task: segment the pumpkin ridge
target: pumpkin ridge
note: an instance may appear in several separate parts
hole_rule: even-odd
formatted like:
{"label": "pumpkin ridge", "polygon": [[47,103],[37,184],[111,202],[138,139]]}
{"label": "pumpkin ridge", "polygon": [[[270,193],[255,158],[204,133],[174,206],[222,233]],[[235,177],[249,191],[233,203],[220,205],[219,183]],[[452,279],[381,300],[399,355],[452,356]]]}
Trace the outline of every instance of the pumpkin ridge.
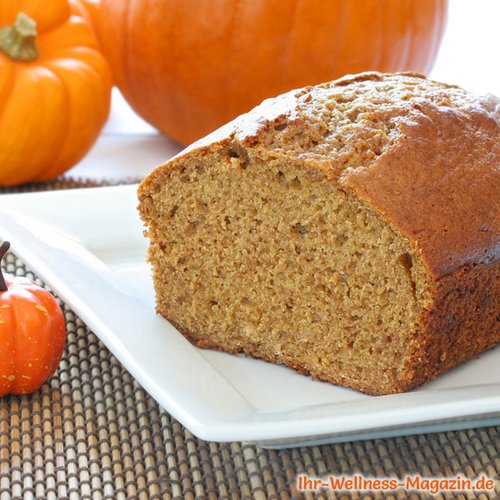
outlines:
{"label": "pumpkin ridge", "polygon": [[[132,82],[130,66],[128,59],[126,56],[130,49],[129,41],[128,36],[124,42],[124,49],[125,49],[121,55],[122,61],[122,65],[124,74],[123,82]],[[130,6],[132,2],[126,2],[123,18],[124,32],[128,33],[128,29],[130,22],[129,18],[131,9]],[[133,84],[124,83],[125,87],[131,94],[135,95],[135,92],[133,88]]]}
{"label": "pumpkin ridge", "polygon": [[[15,295],[10,295],[10,304],[9,311],[11,318],[11,328],[13,332],[17,332],[22,331],[23,319],[19,317],[19,311],[16,305],[17,300]],[[12,347],[12,352],[14,353],[13,360],[13,374],[17,372],[17,368],[15,360],[19,352],[20,352],[18,338],[19,340],[19,333],[12,335],[13,342]],[[13,380],[10,387],[10,391],[14,391],[16,386],[16,380]]]}
{"label": "pumpkin ridge", "polygon": [[[10,308],[13,320],[12,328],[17,334],[13,336],[14,338],[14,346],[12,350],[16,359],[24,354],[19,341],[22,337],[27,338],[33,338],[33,336],[29,334],[29,327],[32,326],[27,323],[26,308],[25,310],[24,303],[28,300],[33,307],[40,300],[33,290],[23,290],[24,292],[23,296],[15,295],[11,295],[11,306]],[[23,363],[18,361],[13,367],[16,377],[12,382],[11,388],[11,392],[18,394],[25,392],[20,390],[20,383],[22,384],[22,380],[20,382],[18,374],[20,367]],[[37,329],[36,334],[40,331]],[[36,341],[40,341],[37,337]]]}
{"label": "pumpkin ridge", "polygon": [[[409,26],[409,22],[405,22],[403,27],[405,31],[405,34],[402,46],[400,50],[393,52],[391,62],[394,68],[405,68],[407,61],[407,56],[409,53],[409,39],[412,35],[412,31]],[[409,17],[409,2],[401,2],[401,8],[406,14],[405,19]],[[401,26],[398,25],[398,28],[401,29]],[[392,68],[389,69],[392,71]]]}
{"label": "pumpkin ridge", "polygon": [[382,60],[384,65],[380,70],[390,71],[388,72],[397,71],[401,67],[404,57],[404,53],[407,49],[406,45],[408,41],[404,41],[403,50],[398,52],[393,50],[392,46],[395,41],[394,29],[390,30],[391,26],[395,26],[396,31],[403,29],[404,20],[398,18],[394,18],[394,14],[395,6],[399,6],[401,10],[405,9],[406,14],[408,11],[408,3],[404,2],[398,3],[400,0],[388,0],[388,5],[385,5],[386,11],[384,18],[383,55]]}
{"label": "pumpkin ridge", "polygon": [[101,75],[96,70],[91,60],[87,59],[88,56],[93,57],[99,57],[99,51],[90,47],[81,47],[76,45],[74,46],[68,46],[62,49],[61,52],[51,54],[50,57],[47,57],[45,62],[41,63],[40,66],[45,66],[48,64],[58,66],[58,61],[65,60],[71,60],[88,68],[92,70],[96,76],[102,80]]}
{"label": "pumpkin ridge", "polygon": [[[224,74],[225,74],[223,90],[222,95],[227,97],[229,94],[229,89],[231,82],[231,68],[234,62],[235,56],[234,44],[228,42],[227,47],[228,47]],[[238,13],[241,13],[241,7],[242,3],[241,0],[235,0],[234,3],[233,13],[231,16],[231,23],[227,30],[227,38],[232,41],[233,35],[238,25],[237,21],[239,18]],[[221,115],[227,118],[230,113],[230,103],[228,98],[224,98],[224,104]]]}
{"label": "pumpkin ridge", "polygon": [[[50,354],[48,364],[48,372],[54,373],[58,366],[61,358],[62,354],[59,343],[54,342],[50,344]],[[54,301],[56,301],[55,297],[49,294],[45,293],[36,293],[34,290],[32,293],[35,297],[41,304],[50,313],[54,307]],[[47,326],[50,332],[50,325]],[[64,348],[64,343],[62,347]]]}
{"label": "pumpkin ridge", "polygon": [[[125,97],[128,101],[128,96],[132,96],[132,98],[135,102],[138,94],[136,90],[136,82],[127,54],[131,51],[132,47],[131,48],[129,37],[125,37],[123,47],[119,57],[120,57],[122,65],[122,70],[123,74],[121,76],[119,86]],[[122,23],[124,32],[128,34],[130,25],[132,21],[131,12],[132,10],[133,0],[125,2],[125,7],[122,15],[123,19]],[[135,104],[131,106],[139,114],[143,112],[140,105]],[[153,126],[157,127],[153,120],[151,122]],[[141,82],[139,82],[139,88],[141,88]]]}
{"label": "pumpkin ridge", "polygon": [[[6,331],[9,336],[9,340],[14,350],[16,342],[16,336],[15,319],[13,316],[12,307],[11,303],[9,308],[7,308],[6,314],[8,317],[8,319],[5,323]],[[13,388],[13,381],[8,379],[9,376],[15,374],[16,370],[15,361],[15,357],[13,356],[10,363],[10,373],[0,374],[5,376],[4,381],[6,380],[8,384],[8,387],[6,391],[0,390],[0,396],[7,394],[11,392]]]}
{"label": "pumpkin ridge", "polygon": [[351,36],[350,31],[352,31],[352,26],[350,21],[353,15],[353,10],[356,10],[355,2],[348,0],[340,0],[340,4],[343,8],[342,12],[343,18],[341,22],[338,22],[337,29],[340,24],[340,30],[336,31],[337,36],[336,36],[338,49],[336,53],[337,64],[335,66],[335,74],[342,76],[345,74],[346,58],[346,52],[350,55],[350,50],[349,45],[351,41]]}
{"label": "pumpkin ridge", "polygon": [[409,4],[410,13],[409,20],[408,28],[409,32],[407,50],[405,54],[405,60],[403,65],[403,71],[407,71],[411,69],[410,65],[412,61],[412,51],[414,47],[415,43],[415,19],[414,21],[415,4],[413,0]]}
{"label": "pumpkin ridge", "polygon": [[379,45],[374,60],[372,70],[377,71],[382,69],[382,64],[384,51],[385,33],[385,21],[384,23],[386,3],[382,2],[380,6],[380,12],[378,18],[378,24],[377,28],[378,32],[382,33],[378,40]]}
{"label": "pumpkin ridge", "polygon": [[381,29],[384,34],[381,38],[380,57],[378,66],[377,71],[383,71],[383,65],[387,58],[388,53],[387,32],[388,23],[387,14],[387,4],[383,2],[382,6],[381,25],[380,24]]}
{"label": "pumpkin ridge", "polygon": [[[437,12],[437,21],[434,26],[432,42],[430,51],[434,58],[436,57],[439,49],[441,37],[443,36],[445,24],[445,19],[447,16],[447,4],[445,0],[437,0],[440,1],[441,5]],[[432,68],[430,66],[428,62],[424,72],[429,73]]]}
{"label": "pumpkin ridge", "polygon": [[44,33],[40,38],[40,47],[44,59],[50,59],[57,50],[63,50],[72,47],[87,47],[95,50],[100,51],[97,39],[92,31],[91,27],[87,25],[82,17],[78,16],[73,16],[65,22]]}
{"label": "pumpkin ridge", "polygon": [[[172,109],[176,110],[173,115],[177,115],[179,120],[182,120],[184,127],[191,129],[192,127],[192,121],[186,115],[182,113],[181,106],[178,96],[179,91],[175,90],[171,93],[170,97],[172,104]],[[168,28],[167,37],[170,41],[170,55],[175,52],[176,47],[175,42],[176,38],[174,35],[174,30],[176,25],[176,21],[179,17],[179,6],[180,2],[174,2],[173,14]],[[177,68],[177,64],[171,64],[171,67],[173,75],[172,79],[174,88],[178,86],[179,72]],[[154,126],[161,127],[161,119],[159,124]]]}
{"label": "pumpkin ridge", "polygon": [[[66,122],[67,126],[69,124],[72,111],[71,100],[65,83],[61,76],[46,63],[40,65],[48,70],[57,80],[62,91],[64,98],[66,113],[65,111]],[[57,162],[55,161],[59,158],[62,148],[58,148],[53,151],[53,158],[47,162],[49,166],[47,170],[41,172],[35,175],[33,179],[36,182],[43,181],[44,174],[50,178],[50,173],[54,170],[54,166]],[[65,126],[60,138],[60,143],[61,145],[65,144],[69,131],[69,127]]]}
{"label": "pumpkin ridge", "polygon": [[287,37],[285,43],[281,60],[282,71],[278,73],[281,79],[285,84],[287,80],[286,75],[288,72],[289,62],[291,54],[292,42],[292,35],[296,29],[298,19],[299,7],[301,0],[294,0],[294,9],[290,25],[290,29]]}
{"label": "pumpkin ridge", "polygon": [[[346,28],[346,20],[348,16],[348,10],[347,5],[345,0],[343,0],[339,3],[339,7],[340,6],[335,19],[335,26],[332,25],[332,30],[335,34],[336,38],[343,39]],[[341,52],[342,47],[339,43],[333,45],[329,55],[330,63],[329,71],[333,74],[337,74],[339,65],[339,56]]]}
{"label": "pumpkin ridge", "polygon": [[67,15],[63,16],[61,16],[60,20],[48,26],[43,26],[37,30],[40,37],[48,33],[57,29],[63,25],[68,21],[71,16],[80,17],[82,17],[76,14],[73,14],[69,11]]}

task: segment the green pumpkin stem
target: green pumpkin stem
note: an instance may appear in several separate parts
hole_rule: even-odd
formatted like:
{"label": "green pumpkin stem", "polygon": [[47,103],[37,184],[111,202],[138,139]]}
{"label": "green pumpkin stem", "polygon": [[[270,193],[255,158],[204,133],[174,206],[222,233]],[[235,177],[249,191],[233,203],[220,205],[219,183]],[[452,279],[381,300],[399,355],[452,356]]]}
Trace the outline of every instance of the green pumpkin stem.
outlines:
{"label": "green pumpkin stem", "polygon": [[[8,241],[4,241],[0,247],[0,263],[9,249],[10,248],[10,244]],[[0,292],[3,292],[8,290],[1,268],[0,269]]]}
{"label": "green pumpkin stem", "polygon": [[38,58],[39,52],[35,42],[37,34],[36,22],[31,18],[22,12],[18,14],[14,24],[0,29],[0,51],[4,53],[9,57],[15,61],[29,62]]}

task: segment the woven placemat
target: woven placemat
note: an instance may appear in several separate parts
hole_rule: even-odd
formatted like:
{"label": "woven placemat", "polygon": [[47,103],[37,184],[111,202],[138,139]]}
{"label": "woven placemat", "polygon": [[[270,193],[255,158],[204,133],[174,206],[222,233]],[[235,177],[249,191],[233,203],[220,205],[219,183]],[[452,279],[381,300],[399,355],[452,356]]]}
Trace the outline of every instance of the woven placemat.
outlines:
{"label": "woven placemat", "polygon": [[[206,442],[195,437],[174,419],[153,400],[67,305],[61,303],[66,318],[68,338],[64,355],[56,375],[35,394],[23,396],[10,396],[0,399],[0,500],[23,499],[202,499],[272,499],[311,498],[416,499],[433,497],[401,490],[395,493],[335,494],[330,491],[315,493],[300,493],[295,486],[296,474],[305,473],[312,477],[360,474],[375,477],[415,474],[438,477],[459,475],[474,478],[482,473],[498,480],[500,471],[500,427],[395,438],[282,450],[266,450],[251,444]],[[54,183],[30,186],[21,190],[41,190],[104,185],[109,183],[60,180]],[[38,279],[16,256],[10,252],[4,262],[6,272]],[[491,499],[500,498],[500,481],[494,492],[478,494],[443,493],[432,498],[468,498]]]}

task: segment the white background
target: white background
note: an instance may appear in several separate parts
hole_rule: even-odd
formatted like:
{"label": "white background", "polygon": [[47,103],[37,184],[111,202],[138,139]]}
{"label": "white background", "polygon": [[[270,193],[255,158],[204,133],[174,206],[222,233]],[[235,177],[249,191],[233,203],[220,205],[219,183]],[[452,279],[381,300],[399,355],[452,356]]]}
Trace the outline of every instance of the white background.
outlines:
{"label": "white background", "polygon": [[[492,93],[500,96],[500,0],[449,0],[448,21],[447,27],[436,63],[429,77],[449,83],[457,84],[477,94]],[[164,162],[179,150],[179,146],[169,139],[160,135],[133,112],[123,100],[118,92],[114,89],[112,110],[109,120],[101,136],[92,150],[79,164],[68,172],[68,176],[83,178],[106,179],[110,180],[128,177],[143,177],[158,165]]]}

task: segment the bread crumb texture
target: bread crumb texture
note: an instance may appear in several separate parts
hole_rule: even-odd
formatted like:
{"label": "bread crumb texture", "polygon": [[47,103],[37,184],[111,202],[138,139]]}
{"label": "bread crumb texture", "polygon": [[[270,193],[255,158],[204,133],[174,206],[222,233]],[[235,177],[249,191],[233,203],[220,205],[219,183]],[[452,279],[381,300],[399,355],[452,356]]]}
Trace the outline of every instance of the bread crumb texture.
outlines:
{"label": "bread crumb texture", "polygon": [[150,242],[149,257],[152,267],[158,311],[198,346],[245,354],[286,365],[314,377],[371,394],[385,394],[406,391],[492,347],[500,341],[499,193],[500,179],[500,111],[496,97],[478,98],[459,88],[427,80],[420,75],[367,73],[292,92],[272,99],[196,143],[148,176],[139,187],[139,208]]}

